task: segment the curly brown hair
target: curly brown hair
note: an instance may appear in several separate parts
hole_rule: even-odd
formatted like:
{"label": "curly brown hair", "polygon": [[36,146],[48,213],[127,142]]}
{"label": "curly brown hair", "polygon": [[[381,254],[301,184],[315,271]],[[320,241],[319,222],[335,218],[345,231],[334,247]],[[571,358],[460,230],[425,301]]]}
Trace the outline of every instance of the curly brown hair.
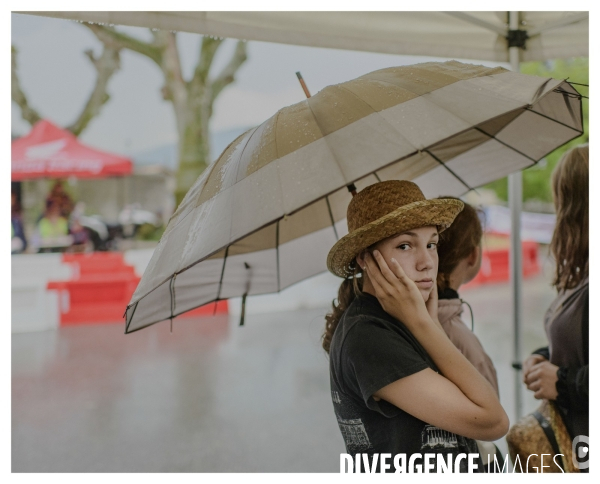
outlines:
{"label": "curly brown hair", "polygon": [[[438,292],[448,288],[450,274],[456,268],[460,261],[468,257],[475,248],[480,245],[482,237],[482,227],[479,215],[480,212],[472,206],[464,202],[464,209],[456,216],[451,226],[440,234],[438,245],[438,256],[439,260],[437,280]],[[438,198],[447,199],[458,199],[455,197],[446,196]]]}
{"label": "curly brown hair", "polygon": [[344,312],[356,297],[362,293],[362,271],[354,259],[351,264],[354,270],[354,276],[344,279],[340,286],[338,291],[337,304],[335,299],[332,303],[333,311],[325,316],[325,331],[322,337],[322,345],[325,351],[329,353],[331,342],[335,331]]}
{"label": "curly brown hair", "polygon": [[555,168],[552,175],[552,186],[554,202],[556,213],[556,224],[550,246],[551,250],[556,262],[555,274],[553,284],[559,291],[577,286],[589,273],[589,148],[587,144],[573,148],[565,153]]}

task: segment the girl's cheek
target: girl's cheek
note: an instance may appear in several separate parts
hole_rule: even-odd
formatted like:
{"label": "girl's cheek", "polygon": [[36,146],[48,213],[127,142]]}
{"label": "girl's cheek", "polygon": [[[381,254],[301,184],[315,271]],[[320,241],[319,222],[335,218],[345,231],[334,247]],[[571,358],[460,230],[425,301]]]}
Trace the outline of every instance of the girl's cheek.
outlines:
{"label": "girl's cheek", "polygon": [[399,262],[403,261],[407,263],[411,260],[412,256],[411,252],[404,250],[397,249],[393,257],[395,257],[398,262]]}

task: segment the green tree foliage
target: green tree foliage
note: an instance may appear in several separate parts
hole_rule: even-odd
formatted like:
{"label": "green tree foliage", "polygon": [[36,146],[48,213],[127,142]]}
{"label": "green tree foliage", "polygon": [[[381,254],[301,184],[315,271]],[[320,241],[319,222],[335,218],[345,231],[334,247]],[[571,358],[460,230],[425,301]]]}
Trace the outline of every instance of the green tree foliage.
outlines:
{"label": "green tree foliage", "polygon": [[[583,110],[584,134],[555,150],[535,165],[523,171],[523,201],[538,200],[544,202],[552,202],[552,195],[550,183],[551,173],[564,152],[572,147],[589,141],[589,125],[588,121],[589,107],[588,99],[583,98]],[[529,62],[521,64],[521,72],[525,74],[569,80],[576,83],[589,84],[589,58],[573,58],[542,62]],[[508,197],[508,187],[507,178],[503,178],[487,185],[484,187],[494,190],[500,199],[506,201]],[[575,85],[574,87],[584,96],[589,96],[589,87]]]}

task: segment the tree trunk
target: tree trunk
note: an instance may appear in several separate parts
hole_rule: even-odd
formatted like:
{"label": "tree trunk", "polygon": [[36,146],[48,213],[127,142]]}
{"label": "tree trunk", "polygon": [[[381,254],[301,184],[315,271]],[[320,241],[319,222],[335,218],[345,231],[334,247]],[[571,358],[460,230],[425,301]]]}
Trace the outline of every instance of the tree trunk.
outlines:
{"label": "tree trunk", "polygon": [[208,120],[191,108],[188,113],[187,122],[184,128],[183,136],[180,137],[179,146],[179,163],[176,178],[177,183],[175,196],[176,198],[176,205],[178,206],[185,196],[188,191],[210,162],[210,148],[208,124]]}
{"label": "tree trunk", "polygon": [[175,196],[177,207],[194,183],[211,161],[210,156],[209,122],[212,114],[214,101],[224,88],[235,80],[235,74],[247,58],[245,41],[238,41],[234,52],[229,61],[214,78],[209,79],[209,72],[215,55],[223,40],[203,36],[200,47],[200,56],[191,80],[187,81],[183,78],[175,33],[161,30],[152,30],[153,41],[147,42],[136,39],[113,28],[94,24],[85,24],[105,46],[115,49],[127,48],[146,56],[159,66],[163,74],[165,83],[162,89],[163,98],[171,102],[174,110],[177,125],[179,162],[177,171]]}

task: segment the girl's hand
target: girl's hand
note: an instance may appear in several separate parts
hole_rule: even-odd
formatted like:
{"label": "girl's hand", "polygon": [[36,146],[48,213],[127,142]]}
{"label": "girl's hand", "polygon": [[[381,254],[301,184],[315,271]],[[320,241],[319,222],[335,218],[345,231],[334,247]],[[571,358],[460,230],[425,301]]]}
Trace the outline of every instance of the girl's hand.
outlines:
{"label": "girl's hand", "polygon": [[525,381],[528,389],[535,392],[533,396],[537,399],[542,399],[555,400],[558,395],[556,388],[556,383],[558,379],[557,372],[559,367],[546,360],[534,365],[528,373]]}
{"label": "girl's hand", "polygon": [[432,320],[441,328],[441,325],[438,318],[438,296],[437,285],[435,281],[434,282],[433,287],[430,293],[429,298],[425,304],[428,312]]}
{"label": "girl's hand", "polygon": [[534,365],[547,360],[542,355],[536,354],[531,355],[524,361],[522,369],[523,373],[523,381],[526,385],[529,374]]}
{"label": "girl's hand", "polygon": [[[372,257],[368,252],[365,257],[365,267],[370,280],[375,290],[377,298],[385,311],[402,322],[410,329],[422,324],[432,319],[424,302],[421,294],[415,283],[407,277],[399,263],[395,259],[391,259],[392,270],[387,264],[380,252],[375,250]],[[437,299],[436,301],[436,320],[437,318]]]}

